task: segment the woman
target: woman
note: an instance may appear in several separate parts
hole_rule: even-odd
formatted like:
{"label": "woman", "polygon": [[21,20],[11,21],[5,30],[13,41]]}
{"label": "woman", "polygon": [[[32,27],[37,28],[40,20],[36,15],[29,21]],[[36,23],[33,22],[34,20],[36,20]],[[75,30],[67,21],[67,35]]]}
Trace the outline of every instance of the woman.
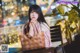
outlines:
{"label": "woman", "polygon": [[51,47],[51,42],[50,31],[49,27],[44,18],[40,7],[37,5],[32,5],[31,7],[30,5],[29,12],[29,22],[26,24],[25,25],[23,31],[23,35],[28,38],[31,38],[35,36],[33,35],[37,35],[41,34],[42,31],[45,37],[45,47],[47,48]]}

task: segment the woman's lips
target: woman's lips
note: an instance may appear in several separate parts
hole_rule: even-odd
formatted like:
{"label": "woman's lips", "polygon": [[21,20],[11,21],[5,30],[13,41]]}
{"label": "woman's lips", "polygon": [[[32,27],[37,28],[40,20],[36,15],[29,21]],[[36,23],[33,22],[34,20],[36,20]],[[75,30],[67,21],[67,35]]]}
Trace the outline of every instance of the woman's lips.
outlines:
{"label": "woman's lips", "polygon": [[34,18],[36,17],[31,17]]}

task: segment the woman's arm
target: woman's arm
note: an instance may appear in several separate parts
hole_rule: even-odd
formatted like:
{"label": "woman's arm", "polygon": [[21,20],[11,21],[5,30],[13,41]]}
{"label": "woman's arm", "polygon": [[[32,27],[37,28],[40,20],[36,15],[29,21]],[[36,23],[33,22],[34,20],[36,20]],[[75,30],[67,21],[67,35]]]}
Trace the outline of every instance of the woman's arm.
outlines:
{"label": "woman's arm", "polygon": [[50,30],[49,26],[45,23],[43,23],[42,26],[42,31],[44,32],[45,38],[45,45],[47,48],[51,47],[51,39]]}
{"label": "woman's arm", "polygon": [[29,25],[30,28],[28,36],[31,37],[33,37],[34,33],[34,31],[33,24],[31,22]]}

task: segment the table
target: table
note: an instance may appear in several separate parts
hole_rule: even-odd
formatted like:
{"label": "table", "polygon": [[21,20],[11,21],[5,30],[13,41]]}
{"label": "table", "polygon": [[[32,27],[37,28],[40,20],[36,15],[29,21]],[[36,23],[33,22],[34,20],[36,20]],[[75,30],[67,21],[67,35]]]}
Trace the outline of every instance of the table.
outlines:
{"label": "table", "polygon": [[45,48],[32,50],[21,52],[24,53],[55,53],[55,49],[52,47],[50,48]]}

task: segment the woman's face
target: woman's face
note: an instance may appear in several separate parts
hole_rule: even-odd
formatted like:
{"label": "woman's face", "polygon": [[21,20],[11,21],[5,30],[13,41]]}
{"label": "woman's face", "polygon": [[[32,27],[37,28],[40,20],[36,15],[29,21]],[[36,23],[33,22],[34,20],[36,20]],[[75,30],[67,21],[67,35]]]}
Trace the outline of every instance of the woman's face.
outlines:
{"label": "woman's face", "polygon": [[30,13],[30,17],[32,21],[33,19],[35,22],[38,18],[38,16],[39,16],[37,12],[33,11]]}

